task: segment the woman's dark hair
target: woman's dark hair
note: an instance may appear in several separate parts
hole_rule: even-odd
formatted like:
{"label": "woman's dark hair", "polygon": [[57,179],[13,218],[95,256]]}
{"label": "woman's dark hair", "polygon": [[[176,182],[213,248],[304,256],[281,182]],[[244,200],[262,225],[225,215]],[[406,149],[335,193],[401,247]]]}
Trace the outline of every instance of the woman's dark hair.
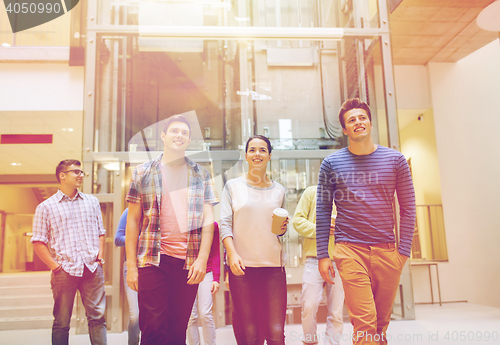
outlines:
{"label": "woman's dark hair", "polygon": [[249,144],[253,139],[260,139],[267,143],[268,150],[269,154],[271,153],[272,149],[271,143],[269,139],[266,137],[262,135],[254,135],[247,140],[246,144],[245,153],[247,153]]}

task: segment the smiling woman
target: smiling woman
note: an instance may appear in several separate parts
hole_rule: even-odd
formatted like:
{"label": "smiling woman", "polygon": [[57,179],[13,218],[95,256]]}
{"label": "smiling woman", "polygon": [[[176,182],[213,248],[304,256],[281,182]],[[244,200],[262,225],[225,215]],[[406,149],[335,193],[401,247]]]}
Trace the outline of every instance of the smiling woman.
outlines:
{"label": "smiling woman", "polygon": [[266,137],[258,135],[247,140],[245,157],[249,167],[249,171],[247,177],[247,183],[256,187],[268,187],[272,185],[272,181],[268,177],[266,173],[267,165],[271,158],[272,147],[269,141]]}
{"label": "smiling woman", "polygon": [[[248,173],[238,178],[229,180],[224,188],[221,206],[221,238],[226,248],[230,270],[229,277],[230,292],[234,303],[235,314],[245,322],[238,323],[234,329],[236,337],[248,343],[255,343],[260,337],[264,337],[268,344],[284,344],[284,327],[286,312],[286,278],[283,262],[282,247],[278,236],[272,233],[272,219],[274,210],[283,206],[285,199],[285,189],[282,185],[271,180],[266,173],[267,165],[271,158],[272,148],[268,138],[258,135],[247,140],[245,157],[249,167]],[[283,222],[282,233],[286,231],[288,219]],[[259,331],[259,323],[264,328]],[[265,322],[260,322],[263,317]]]}

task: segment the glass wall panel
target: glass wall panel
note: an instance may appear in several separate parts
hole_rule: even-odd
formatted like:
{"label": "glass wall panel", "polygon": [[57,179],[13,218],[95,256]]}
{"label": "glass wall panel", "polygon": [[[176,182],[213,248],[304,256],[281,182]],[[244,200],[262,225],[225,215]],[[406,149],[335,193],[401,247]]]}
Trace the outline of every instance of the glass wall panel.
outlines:
{"label": "glass wall panel", "polygon": [[95,162],[93,165],[92,180],[92,194],[113,193],[114,191],[114,179],[117,171],[119,170],[119,166],[118,162],[114,162],[100,163]]}
{"label": "glass wall panel", "polygon": [[[254,76],[255,82],[251,106],[254,116],[254,123],[257,133],[262,134],[270,138],[273,142],[274,149],[316,149],[339,146],[342,138],[342,134],[335,114],[339,109],[341,102],[339,79],[338,55],[335,49],[323,49],[321,42],[306,41],[309,47],[296,48],[286,47],[274,48],[269,45],[261,44],[253,50],[254,60]],[[334,128],[333,134],[327,130],[325,118],[329,120]]]}
{"label": "glass wall panel", "polygon": [[113,202],[100,202],[104,229],[106,229],[105,242],[105,251],[104,249],[105,258],[104,273],[105,285],[112,285],[112,276],[113,258],[114,240],[114,236],[115,230],[113,222]]}
{"label": "glass wall panel", "polygon": [[364,40],[366,56],[365,64],[366,68],[366,98],[370,106],[372,113],[372,118],[374,130],[372,135],[376,143],[388,147],[389,145],[388,121],[387,114],[387,107],[385,95],[386,89],[382,64],[381,47],[381,39],[368,39]]}
{"label": "glass wall panel", "polygon": [[326,2],[332,5],[336,3],[339,9],[338,11],[339,15],[339,27],[360,28],[379,28],[380,24],[378,4],[378,0],[350,0],[330,1],[326,0]]}
{"label": "glass wall panel", "polygon": [[229,0],[219,1],[215,0],[195,1],[150,0],[132,1],[97,0],[98,12],[97,24],[104,25],[158,25],[181,26],[245,26],[268,27],[343,27],[376,28],[380,27],[378,4],[378,0],[269,0],[241,1]]}
{"label": "glass wall panel", "polygon": [[94,126],[94,152],[159,151],[164,147],[160,137],[162,121],[173,114],[190,113],[195,121],[194,135],[189,150],[238,150],[249,136],[259,134],[269,137],[276,150],[305,150],[341,148],[347,144],[337,117],[338,111],[344,99],[358,97],[368,100],[373,113],[375,143],[388,145],[385,93],[380,53],[380,39],[345,38],[339,41],[292,41],[296,43],[303,43],[301,47],[279,46],[278,41],[201,40],[200,50],[195,52],[185,47],[173,47],[180,41],[164,38],[159,39],[153,44],[136,36],[103,36],[99,38],[98,52],[99,63],[96,67],[96,108]]}
{"label": "glass wall panel", "polygon": [[[309,27],[318,26],[318,14],[321,8],[327,8],[330,14],[335,14],[345,1],[331,0],[261,0],[240,2],[227,0],[223,1],[212,0],[198,1],[159,1],[153,0],[125,1],[98,0],[99,15],[97,19],[97,24],[134,25],[162,25],[203,26],[256,26],[279,27]],[[352,6],[352,0],[348,4],[343,6]],[[365,0],[360,2],[371,2]],[[161,20],[161,24],[156,23]]]}

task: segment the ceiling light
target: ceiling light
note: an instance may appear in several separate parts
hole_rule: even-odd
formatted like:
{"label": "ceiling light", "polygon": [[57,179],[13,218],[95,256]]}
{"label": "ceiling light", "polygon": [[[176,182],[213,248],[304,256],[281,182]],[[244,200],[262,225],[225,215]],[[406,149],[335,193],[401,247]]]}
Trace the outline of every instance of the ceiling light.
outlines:
{"label": "ceiling light", "polygon": [[103,164],[103,168],[109,171],[118,171],[120,170],[120,166],[119,162],[110,162],[112,163],[107,163]]}
{"label": "ceiling light", "polygon": [[479,27],[484,30],[496,32],[500,32],[500,23],[498,17],[500,14],[500,1],[495,1],[482,10],[476,18],[476,22]]}
{"label": "ceiling light", "polygon": [[21,164],[22,163],[18,163],[14,162],[10,164],[13,166],[20,166]]}
{"label": "ceiling light", "polygon": [[10,47],[11,45],[7,43],[2,43],[2,46],[5,47]]}
{"label": "ceiling light", "polygon": [[75,130],[72,128],[62,128],[62,131],[68,132],[72,132]]}

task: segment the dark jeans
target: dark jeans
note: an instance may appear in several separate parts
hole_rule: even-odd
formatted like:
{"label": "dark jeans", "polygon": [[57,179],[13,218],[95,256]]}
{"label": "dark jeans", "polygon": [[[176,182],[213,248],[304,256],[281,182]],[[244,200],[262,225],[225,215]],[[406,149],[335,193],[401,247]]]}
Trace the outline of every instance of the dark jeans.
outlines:
{"label": "dark jeans", "polygon": [[188,322],[199,285],[187,285],[188,270],[183,269],[184,260],[161,254],[160,267],[152,266],[138,269],[139,277],[139,323],[141,331],[141,345],[160,345],[173,344],[178,345],[186,343],[186,331]]}
{"label": "dark jeans", "polygon": [[104,316],[105,312],[105,295],[103,270],[100,264],[92,274],[86,266],[82,277],[71,276],[63,270],[51,274],[51,284],[54,301],[54,306],[53,310],[54,320],[52,330],[52,345],[67,345],[69,341],[69,334],[70,324],[76,291],[79,290],[86,313],[91,344],[96,345],[103,345],[107,344],[107,333],[105,320]]}
{"label": "dark jeans", "polygon": [[284,329],[286,314],[287,291],[286,286],[286,275],[284,269],[280,267],[247,267],[243,276],[239,276],[229,273],[229,279],[230,291],[234,306],[235,312],[238,316],[238,327],[241,340],[237,340],[239,345],[257,345],[262,344],[262,340],[259,340],[259,327],[262,327],[263,336],[269,345],[280,344],[285,345]]}

